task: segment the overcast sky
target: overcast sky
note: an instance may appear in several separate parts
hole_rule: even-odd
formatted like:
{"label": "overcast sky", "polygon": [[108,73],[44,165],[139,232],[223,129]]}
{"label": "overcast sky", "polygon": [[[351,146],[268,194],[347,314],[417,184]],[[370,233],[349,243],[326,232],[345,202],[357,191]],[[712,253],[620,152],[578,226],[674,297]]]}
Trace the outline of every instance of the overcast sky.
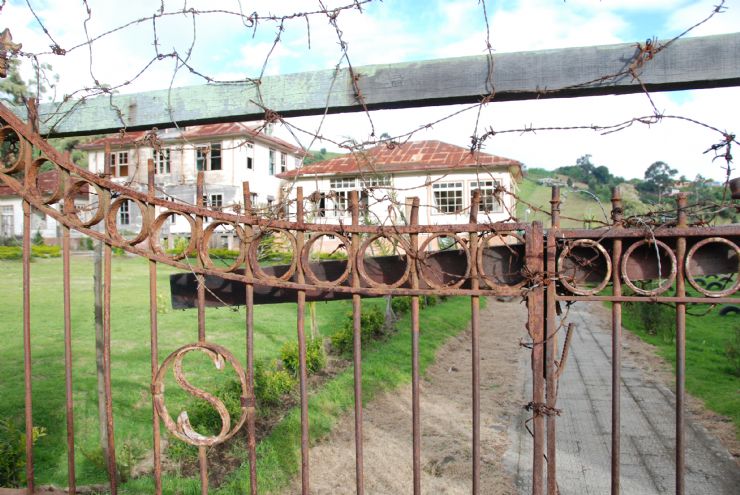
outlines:
{"label": "overcast sky", "polygon": [[[640,41],[650,38],[669,39],[708,15],[719,0],[526,0],[486,2],[490,27],[490,40],[495,53]],[[0,12],[0,27],[10,26],[16,42],[23,43],[24,52],[47,52],[52,40],[68,51],[67,55],[43,55],[40,60],[51,64],[59,79],[58,96],[100,83],[116,86],[133,78],[146,67],[142,75],[120,91],[130,92],[206,83],[186,70],[174,71],[174,60],[167,58],[147,65],[156,54],[152,21],[137,24],[100,39],[90,52],[86,46],[69,50],[86,40],[84,21],[88,18],[83,2],[30,0],[51,37],[45,35],[24,1],[10,0]],[[719,135],[686,123],[665,122],[649,127],[641,126],[604,137],[590,131],[552,132],[500,135],[486,142],[486,152],[520,160],[528,166],[550,168],[574,163],[582,154],[592,153],[594,162],[628,178],[641,177],[651,162],[662,160],[692,179],[697,173],[720,180],[725,171],[704,151],[721,139]],[[363,6],[363,11],[342,11],[337,18],[353,66],[482,54],[486,53],[486,29],[482,4],[475,0],[387,0]],[[195,16],[180,14],[158,19],[156,27],[160,54],[176,50],[183,55],[193,46],[190,62],[197,70],[216,79],[240,79],[260,75],[278,26],[265,20],[250,28],[237,16],[214,14]],[[500,130],[512,128],[614,123],[632,117],[652,114],[653,110],[645,95],[633,95],[487,104],[481,114],[478,126]],[[336,32],[323,15],[286,20],[281,42],[275,47],[264,70],[271,75],[334,68],[341,58]],[[740,129],[740,90],[736,88],[653,94],[659,112],[691,117],[732,133]],[[154,13],[161,2],[141,0],[87,0],[92,12],[86,26],[91,38],[120,25]],[[164,10],[220,8],[236,12],[283,15],[317,9],[319,3],[308,0],[268,1],[177,1],[164,1]],[[399,135],[453,113],[464,106],[372,112],[376,133]],[[413,139],[436,139],[468,147],[478,113],[473,109],[416,134]],[[367,140],[371,132],[367,117],[361,114],[327,116],[321,132],[334,140]],[[740,23],[740,0],[728,0],[727,11],[692,32],[691,36],[736,32]],[[297,126],[315,131],[318,118],[292,119]],[[352,0],[326,1],[332,9]],[[335,148],[329,143],[316,142],[312,148]],[[299,133],[300,144],[308,146],[311,139]],[[294,140],[284,129],[277,129],[282,138]]]}

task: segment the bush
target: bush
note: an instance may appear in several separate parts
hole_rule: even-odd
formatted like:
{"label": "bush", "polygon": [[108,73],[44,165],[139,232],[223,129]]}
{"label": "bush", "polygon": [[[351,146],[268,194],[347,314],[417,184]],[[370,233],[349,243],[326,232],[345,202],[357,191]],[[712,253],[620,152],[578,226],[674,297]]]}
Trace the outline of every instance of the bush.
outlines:
{"label": "bush", "polygon": [[22,259],[22,248],[15,246],[0,246],[0,259],[7,260]]}
{"label": "bush", "polygon": [[[361,345],[364,345],[371,340],[379,338],[383,335],[383,329],[385,320],[384,315],[377,307],[372,307],[368,308],[363,308],[361,319]],[[351,352],[353,348],[354,335],[353,330],[353,319],[352,314],[349,314],[342,328],[331,336],[332,347],[338,354],[347,354]]]}
{"label": "bush", "polygon": [[284,396],[290,393],[295,387],[296,383],[296,379],[286,370],[273,367],[266,369],[264,364],[257,362],[255,368],[255,394],[258,404],[263,405],[276,405],[280,403]]}
{"label": "bush", "polygon": [[32,240],[33,245],[38,246],[42,246],[45,244],[44,239],[42,235],[38,229]]}
{"label": "bush", "polygon": [[[307,339],[306,344],[306,369],[309,374],[319,372],[326,364],[326,357],[323,346],[323,339],[319,338]],[[299,350],[297,341],[288,341],[282,347],[280,353],[284,367],[295,376],[299,371]]]}
{"label": "bush", "polygon": [[662,304],[648,304],[639,302],[637,303],[627,303],[623,306],[625,310],[634,316],[641,325],[643,330],[648,334],[660,336],[663,341],[669,343],[673,341],[675,337],[675,312],[672,307]]}
{"label": "bush", "polygon": [[220,259],[228,259],[232,260],[236,259],[239,255],[239,251],[222,248],[214,248],[209,250],[209,255],[213,260]]}
{"label": "bush", "polygon": [[49,246],[45,245],[33,245],[32,248],[32,256],[46,258],[55,258],[61,256],[61,250],[60,246],[54,245]]}
{"label": "bush", "polygon": [[[5,487],[18,487],[25,479],[25,447],[26,437],[25,433],[18,428],[12,420],[0,420],[0,486]],[[46,435],[46,428],[34,426],[32,432],[32,439],[34,444],[42,437]]]}
{"label": "bush", "polygon": [[[216,409],[209,403],[204,400],[192,399],[186,407],[191,426],[198,432],[205,435],[217,435],[221,430],[222,424],[221,419]],[[241,400],[242,392],[240,382],[235,378],[224,383],[213,392],[213,395],[223,402],[233,421],[237,420],[241,415]]]}
{"label": "bush", "polygon": [[393,297],[391,301],[391,307],[393,311],[397,316],[406,313],[410,311],[411,305],[411,296],[400,296],[398,297]]}

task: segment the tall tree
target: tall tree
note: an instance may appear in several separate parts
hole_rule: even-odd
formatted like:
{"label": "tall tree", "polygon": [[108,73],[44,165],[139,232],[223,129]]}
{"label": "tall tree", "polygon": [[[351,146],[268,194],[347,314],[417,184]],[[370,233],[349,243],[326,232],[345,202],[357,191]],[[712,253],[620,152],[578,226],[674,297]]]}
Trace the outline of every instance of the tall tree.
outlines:
{"label": "tall tree", "polygon": [[678,171],[662,161],[656,161],[647,168],[644,174],[645,181],[643,189],[652,193],[657,194],[659,203],[662,201],[662,197],[670,191],[675,181],[675,177]]}

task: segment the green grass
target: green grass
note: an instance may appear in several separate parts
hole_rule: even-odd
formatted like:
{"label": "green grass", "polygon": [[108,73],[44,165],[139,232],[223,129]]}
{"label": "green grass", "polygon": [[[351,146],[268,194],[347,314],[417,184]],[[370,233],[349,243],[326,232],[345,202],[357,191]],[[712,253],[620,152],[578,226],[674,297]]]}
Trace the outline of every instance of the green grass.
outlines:
{"label": "green grass", "polygon": [[[148,264],[146,260],[114,256],[112,271],[111,351],[113,400],[117,451],[127,449],[144,456],[151,448],[150,348]],[[67,486],[66,447],[61,259],[37,259],[31,264],[32,288],[31,296],[34,424],[47,430],[34,449],[36,482]],[[98,446],[97,386],[92,283],[92,257],[72,258],[72,330],[76,463],[78,485],[105,483],[108,475],[95,459]],[[0,261],[0,269],[5,275],[0,283],[0,309],[6,320],[0,331],[5,350],[0,365],[0,418],[10,418],[23,425],[22,266],[18,261]],[[384,342],[372,343],[364,354],[364,401],[410,380],[410,332],[408,316],[399,322],[400,331]],[[259,446],[260,489],[276,489],[286,485],[299,470],[300,421],[298,411],[293,409]],[[426,368],[433,360],[436,351],[449,336],[464,330],[469,320],[469,301],[461,297],[422,311],[421,367]],[[197,341],[197,327],[195,310],[171,310],[169,298],[169,276],[175,270],[160,264],[158,274],[159,306],[168,309],[159,314],[159,362],[179,346]],[[255,306],[255,355],[258,360],[276,359],[283,343],[296,338],[296,304]],[[310,396],[312,440],[327,435],[339,416],[352,407],[353,391],[351,368],[334,378]],[[207,311],[208,340],[230,349],[244,365],[245,309],[214,308]],[[350,300],[317,304],[317,318],[320,333],[326,337],[339,328],[351,307]],[[194,386],[207,389],[229,376],[214,372],[213,365],[197,355],[185,359],[186,374]],[[165,493],[200,493],[198,481],[166,476]],[[167,405],[173,415],[190,399],[168,378]],[[145,477],[125,484],[124,493],[151,493],[151,478]],[[244,470],[222,488],[222,493],[236,493],[245,485]],[[383,299],[368,299],[362,305],[384,306]]]}
{"label": "green grass", "polygon": [[[113,400],[117,449],[128,448],[144,454],[151,446],[150,353],[148,266],[146,260],[114,256],[112,271],[111,350]],[[66,437],[64,405],[63,298],[60,259],[37,259],[31,265],[32,286],[31,304],[33,379],[33,424],[46,428],[48,435],[40,439],[35,450],[36,482],[66,485]],[[72,339],[76,453],[77,469],[80,484],[104,482],[107,474],[90,460],[98,447],[97,394],[91,257],[74,257],[72,261]],[[0,282],[0,311],[4,316],[4,324],[0,329],[4,352],[0,364],[0,418],[12,418],[21,425],[24,406],[21,263],[15,261],[0,261],[3,278]],[[276,358],[283,343],[296,337],[296,304],[255,306],[255,357],[264,360]],[[227,308],[207,310],[208,340],[229,348],[244,364],[245,334],[245,310],[233,311]],[[176,348],[198,340],[195,310],[176,311],[171,310],[159,315],[159,362]],[[333,332],[350,307],[348,300],[318,304],[317,316],[320,332],[327,334]],[[158,292],[161,305],[169,308],[169,276],[174,270],[160,264],[158,275]],[[204,376],[213,376],[213,365],[194,359],[195,373],[204,369],[212,370],[206,375],[191,380],[196,387],[211,382]],[[168,407],[188,398],[174,386],[168,388]],[[383,304],[379,299],[369,304]]]}
{"label": "green grass", "polygon": [[[720,316],[717,308],[705,316],[697,316],[687,315],[686,324],[686,388],[689,393],[703,400],[708,408],[733,420],[736,436],[740,439],[740,377],[733,375],[729,362],[725,355],[725,350],[728,342],[734,340],[736,330],[740,325],[740,318],[736,315]],[[626,309],[623,313],[623,325],[644,340],[656,346],[658,354],[671,364],[675,370],[676,357],[675,352],[675,344],[672,338],[665,338],[665,334],[654,335],[647,333],[640,320],[632,311]],[[706,306],[689,307],[690,312],[703,312]]]}
{"label": "green grass", "polygon": [[[410,326],[409,316],[406,315],[398,324],[399,331],[386,341],[376,342],[363,352],[363,403],[373,399],[378,393],[396,388],[411,381]],[[300,467],[300,411],[296,406],[258,446],[258,483],[260,491],[274,492],[283,488],[298,474]],[[420,346],[420,362],[422,372],[433,362],[437,351],[449,337],[457,334],[467,327],[470,316],[470,299],[459,297],[421,311],[420,324],[422,336]],[[351,368],[341,373],[309,397],[310,435],[313,443],[328,434],[341,415],[349,410],[353,403],[353,373]],[[246,463],[229,481],[213,493],[228,495],[248,492],[249,486]],[[166,477],[163,482],[169,491],[185,494],[198,494],[200,489],[197,480]],[[153,485],[151,478],[141,478],[126,485],[121,493],[134,494],[151,493]]]}

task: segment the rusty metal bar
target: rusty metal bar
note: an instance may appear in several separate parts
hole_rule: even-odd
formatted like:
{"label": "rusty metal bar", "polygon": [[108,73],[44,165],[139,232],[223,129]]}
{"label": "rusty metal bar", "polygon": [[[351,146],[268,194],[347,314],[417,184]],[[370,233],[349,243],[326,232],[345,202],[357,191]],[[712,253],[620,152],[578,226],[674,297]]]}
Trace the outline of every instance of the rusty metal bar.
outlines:
{"label": "rusty metal bar", "polygon": [[672,303],[699,304],[709,304],[713,305],[722,304],[740,304],[740,298],[736,297],[689,297],[661,296],[584,296],[558,295],[555,299],[559,301],[570,302],[586,301],[591,302],[649,302]]}
{"label": "rusty metal bar", "polygon": [[[149,287],[150,321],[150,343],[151,365],[152,382],[153,383],[159,368],[158,349],[157,278],[157,262],[154,260],[149,260]],[[153,471],[155,490],[156,495],[162,495],[162,483],[161,444],[160,421],[154,400],[154,395],[152,395],[152,423],[153,445]],[[154,172],[154,161],[150,158],[147,162],[148,194],[149,197],[154,197],[155,193]],[[149,209],[149,216],[154,219],[154,206],[150,204]]]}
{"label": "rusty metal bar", "polygon": [[[675,479],[677,495],[683,495],[685,491],[685,482],[684,478],[685,466],[685,379],[686,317],[686,302],[678,302],[676,306],[676,422],[675,428],[676,432],[675,463],[676,467]],[[686,241],[685,237],[678,237],[676,251],[677,268],[676,287],[676,296],[683,299],[686,295],[684,270],[686,255]],[[687,194],[682,192],[677,195],[678,209],[678,227],[685,227],[687,222],[686,208],[687,204]]]}
{"label": "rusty metal bar", "polygon": [[[621,427],[621,342],[622,328],[622,303],[615,301],[612,305],[612,385],[611,389],[612,399],[612,405],[611,460],[611,495],[619,495],[620,491]],[[615,226],[622,227],[623,213],[620,188],[614,187],[612,197],[612,216]],[[614,239],[612,247],[612,267],[621,267],[622,239]],[[622,294],[620,270],[613,269],[612,276],[613,295],[618,297]]]}
{"label": "rusty metal bar", "polygon": [[[256,447],[255,416],[254,367],[254,285],[247,283],[245,289],[246,323],[246,350],[247,372],[247,388],[249,396],[249,402],[247,406],[247,438],[249,469],[250,491],[251,495],[257,495]],[[250,189],[248,182],[243,182],[243,199],[247,221],[245,231],[245,239],[253,240],[253,230],[250,223],[253,219]],[[245,261],[245,274],[252,276],[251,266],[248,261]]]}
{"label": "rusty metal bar", "polygon": [[103,249],[103,367],[106,425],[107,457],[107,466],[110,483],[111,495],[117,495],[117,474],[114,432],[114,427],[111,382],[111,357],[110,353],[111,343],[111,293],[112,277],[111,273],[112,257],[112,246],[105,242]]}
{"label": "rusty metal bar", "polygon": [[30,306],[30,269],[31,247],[30,225],[31,221],[31,206],[25,199],[22,204],[23,212],[23,332],[24,358],[24,378],[25,426],[26,436],[25,440],[26,460],[26,471],[27,491],[29,495],[33,495],[34,489],[33,438],[32,387],[32,376]]}
{"label": "rusty metal bar", "polygon": [[[205,283],[204,276],[197,274],[196,276],[198,281],[197,292],[198,303],[197,307],[198,311],[197,317],[198,331],[198,342],[204,342],[206,338],[205,319]],[[204,175],[203,171],[199,171],[197,175],[196,184],[196,205],[201,208],[205,206],[203,197],[204,187]],[[204,220],[203,215],[197,215],[195,224],[197,233],[203,232]],[[205,250],[207,253],[208,246],[201,246],[197,246],[199,251]],[[201,266],[200,257],[197,265]],[[202,237],[199,238],[202,242]],[[197,235],[195,232],[193,235]]]}
{"label": "rusty metal bar", "polygon": [[[557,252],[556,240],[558,236],[560,225],[560,187],[553,186],[551,192],[551,214],[552,228],[547,235],[546,261],[547,265],[547,277],[549,281],[545,286],[546,302],[545,315],[546,329],[545,346],[544,350],[545,356],[546,405],[549,411],[555,410],[557,396],[557,382],[555,364],[555,357],[557,350],[557,331],[558,327],[555,294],[555,282],[557,275],[557,268],[556,264]],[[547,435],[546,441],[547,459],[547,494],[552,495],[557,495],[556,454],[557,450],[556,439],[556,415],[548,414],[546,419]]]}
{"label": "rusty metal bar", "polygon": [[[364,494],[364,468],[363,445],[363,417],[362,384],[362,361],[361,296],[354,293],[352,297],[353,315],[353,349],[354,383],[355,423],[356,491],[358,495]],[[350,196],[352,220],[352,225],[359,225],[359,207],[357,191],[351,191]],[[360,238],[354,234],[351,239],[351,246],[345,246],[349,250],[347,263],[352,263],[358,253]],[[352,286],[356,288],[360,287],[360,276],[356,269],[350,268],[352,272]]]}
{"label": "rusty metal bar", "polygon": [[[412,457],[413,463],[413,494],[421,495],[421,434],[420,411],[420,373],[419,350],[420,337],[419,318],[419,295],[414,295],[411,300],[412,368],[412,425],[413,447]],[[414,289],[419,287],[419,276],[418,272],[420,268],[417,263],[419,243],[417,234],[410,234],[410,240],[411,252],[414,253],[415,261],[411,271],[411,284]],[[419,205],[419,198],[415,197],[411,198],[411,206],[410,225],[418,225]]]}
{"label": "rusty metal bar", "polygon": [[[297,327],[299,354],[299,358],[301,417],[301,467],[302,495],[308,495],[310,483],[309,468],[309,428],[306,353],[305,320],[305,312],[306,294],[303,290],[297,292]],[[300,284],[305,282],[303,269],[300,258],[305,243],[304,232],[298,231],[296,235],[296,263],[298,267],[297,274]],[[296,202],[297,206],[296,219],[299,224],[304,222],[303,187],[296,187]]]}
{"label": "rusty metal bar", "polygon": [[70,228],[62,225],[63,286],[64,326],[65,381],[65,397],[67,444],[68,476],[68,492],[72,495],[76,493],[75,459],[74,448],[74,417],[72,375],[72,333],[71,316],[70,255]]}
{"label": "rusty metal bar", "polygon": [[[543,415],[540,409],[545,403],[544,372],[544,327],[543,316],[544,304],[543,281],[539,281],[529,289],[527,297],[528,317],[528,331],[533,343],[532,350],[532,365],[533,387],[532,407],[533,413],[533,462],[532,491],[533,495],[543,495],[543,473],[545,424]],[[534,222],[526,235],[526,256],[527,270],[535,280],[542,277],[544,268],[543,263],[543,231],[541,222]]]}
{"label": "rusty metal bar", "polygon": [[[198,342],[203,343],[206,339],[205,304],[205,279],[203,275],[197,274],[198,283],[197,294],[197,316]],[[208,495],[208,480],[207,451],[205,445],[199,445],[198,448],[199,471],[202,495]],[[199,171],[197,175],[196,184],[196,205],[201,208],[205,207],[203,195],[204,191],[204,171]],[[204,223],[204,215],[197,215],[195,220],[196,232],[192,235],[197,235],[203,231]],[[202,245],[203,236],[199,236],[200,241],[198,247],[199,255],[203,250],[208,251],[208,246]],[[198,266],[202,268],[202,260],[200,255],[198,258]]]}
{"label": "rusty metal bar", "polygon": [[[480,296],[471,296],[471,365],[472,371],[471,378],[472,400],[472,495],[478,495],[480,490],[481,449],[480,442]],[[472,194],[469,223],[476,224],[480,205],[480,190],[476,189]],[[469,235],[470,252],[472,260],[477,260],[477,254],[479,239],[477,232],[473,231]],[[477,263],[472,262],[470,267],[471,273],[471,290],[479,290],[479,285]]]}

